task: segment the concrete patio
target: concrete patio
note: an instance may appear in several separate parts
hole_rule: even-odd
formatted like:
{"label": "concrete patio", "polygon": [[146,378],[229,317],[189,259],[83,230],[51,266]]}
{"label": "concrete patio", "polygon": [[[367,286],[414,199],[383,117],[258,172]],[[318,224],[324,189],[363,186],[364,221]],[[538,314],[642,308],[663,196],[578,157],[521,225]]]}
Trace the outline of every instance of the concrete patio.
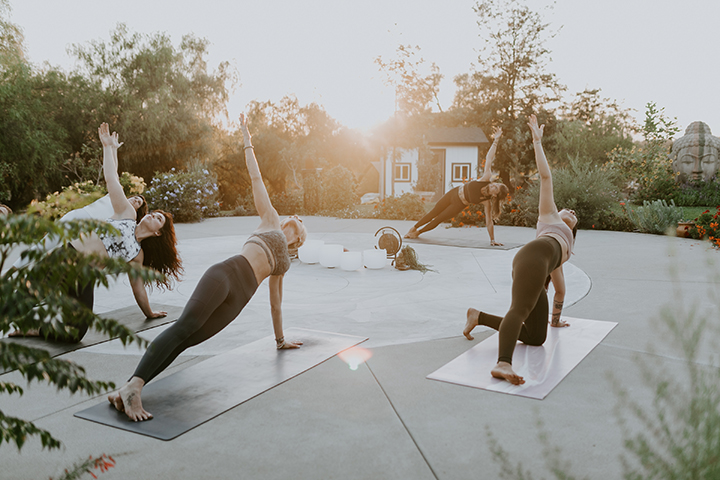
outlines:
{"label": "concrete patio", "polygon": [[[617,327],[542,401],[427,380],[426,376],[492,334],[489,329],[477,328],[472,343],[461,335],[468,306],[502,315],[510,303],[511,261],[517,250],[478,249],[436,245],[413,245],[423,263],[431,264],[435,272],[399,271],[393,268],[350,272],[294,262],[286,277],[283,311],[284,325],[368,337],[362,346],[371,350],[374,356],[354,372],[336,356],[167,443],[72,417],[75,412],[104,401],[104,397],[73,396],[42,384],[31,384],[22,397],[1,395],[3,412],[34,422],[64,442],[62,451],[42,451],[38,439],[31,439],[19,454],[13,444],[0,447],[0,479],[37,479],[57,476],[73,462],[107,452],[118,464],[99,478],[248,479],[444,479],[497,478],[501,466],[492,459],[488,431],[510,455],[510,460],[536,473],[544,466],[544,455],[537,439],[539,418],[576,472],[594,479],[621,477],[622,434],[613,411],[618,402],[607,375],[611,372],[641,404],[651,404],[653,393],[643,388],[636,362],[643,359],[672,374],[684,370],[679,354],[662,342],[667,335],[658,321],[660,308],[680,297],[701,309],[719,306],[706,293],[714,286],[708,277],[717,271],[717,251],[709,251],[709,243],[671,237],[600,231],[579,231],[574,257],[566,268],[568,287],[565,314],[572,317],[619,322]],[[186,275],[173,291],[151,293],[151,305],[183,306],[207,266],[235,254],[259,221],[253,217],[232,217],[176,226]],[[266,281],[243,312],[230,326],[208,342],[185,352],[162,376],[272,334]],[[124,349],[117,341],[107,341],[62,355],[86,368],[89,377],[123,383],[132,372],[142,353],[135,345]],[[310,238],[341,244],[350,250],[372,248],[378,228],[390,224],[404,234],[412,222],[306,217]],[[95,312],[106,313],[135,304],[126,278],[106,290],[96,290]],[[524,244],[535,237],[532,228],[496,227],[497,240]],[[487,238],[483,228],[445,229],[443,225],[433,232],[446,237]],[[0,375],[0,379],[25,385],[17,371]],[[151,340],[165,325],[147,330],[141,335]],[[704,350],[697,361],[708,362],[712,352]]]}

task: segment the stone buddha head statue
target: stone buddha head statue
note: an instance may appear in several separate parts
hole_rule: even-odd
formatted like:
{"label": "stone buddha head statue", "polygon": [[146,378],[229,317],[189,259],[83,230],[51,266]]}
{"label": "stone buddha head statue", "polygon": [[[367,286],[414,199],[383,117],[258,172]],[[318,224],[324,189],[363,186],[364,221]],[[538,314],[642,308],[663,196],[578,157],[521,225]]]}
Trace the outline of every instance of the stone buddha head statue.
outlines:
{"label": "stone buddha head statue", "polygon": [[685,131],[685,135],[673,143],[671,156],[673,169],[677,176],[679,182],[686,182],[692,180],[703,180],[708,181],[717,177],[720,166],[720,138],[713,136],[709,126],[703,122],[697,121],[690,124]]}

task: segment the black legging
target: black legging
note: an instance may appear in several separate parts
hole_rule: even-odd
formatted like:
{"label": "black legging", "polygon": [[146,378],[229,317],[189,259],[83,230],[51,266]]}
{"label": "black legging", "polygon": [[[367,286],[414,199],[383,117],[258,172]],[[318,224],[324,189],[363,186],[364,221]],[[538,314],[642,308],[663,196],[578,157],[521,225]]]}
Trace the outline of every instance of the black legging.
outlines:
{"label": "black legging", "polygon": [[513,262],[513,277],[511,306],[504,318],[481,312],[477,324],[487,326],[499,331],[499,361],[511,363],[514,350],[518,340],[526,344],[536,346],[542,345],[546,339],[549,309],[546,291],[547,280],[550,273],[561,265],[562,251],[560,244],[553,237],[541,236],[521,248],[515,256]]}
{"label": "black legging", "polygon": [[419,229],[422,225],[426,225],[422,229],[418,230],[419,234],[429,231],[435,228],[441,223],[450,219],[461,212],[467,206],[460,200],[458,190],[463,186],[459,186],[452,189],[445,194],[428,213],[417,222],[414,226],[415,229]]}
{"label": "black legging", "polygon": [[237,255],[210,267],[204,274],[187,303],[179,319],[152,342],[140,362],[134,374],[147,383],[169,366],[181,352],[212,337],[233,321],[252,297],[258,286],[252,267],[242,255]]}
{"label": "black legging", "polygon": [[[42,327],[39,330],[41,337],[47,337],[48,340],[59,342],[63,342],[76,343],[80,342],[88,330],[88,325],[77,321],[72,318],[64,318],[64,323],[77,329],[77,334],[73,335],[48,330]],[[88,283],[83,286],[79,286],[76,282],[67,292],[68,296],[77,300],[87,308],[93,311],[94,301],[94,287],[92,283]],[[67,244],[63,248],[75,250],[72,245]]]}

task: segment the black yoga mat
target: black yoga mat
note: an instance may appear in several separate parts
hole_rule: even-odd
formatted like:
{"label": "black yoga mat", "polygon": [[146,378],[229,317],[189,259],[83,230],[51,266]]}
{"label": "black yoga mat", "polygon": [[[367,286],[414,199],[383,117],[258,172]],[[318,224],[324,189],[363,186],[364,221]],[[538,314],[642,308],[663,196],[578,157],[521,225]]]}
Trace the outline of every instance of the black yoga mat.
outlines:
{"label": "black yoga mat", "polygon": [[[136,333],[142,331],[177,320],[184,307],[154,304],[152,308],[156,311],[165,311],[169,314],[164,318],[147,319],[136,305],[130,306],[100,314],[101,317],[114,319]],[[71,343],[47,341],[41,337],[22,337],[2,338],[0,341],[17,343],[29,347],[42,349],[48,351],[52,357],[111,340],[109,337],[90,329],[80,343]],[[8,372],[0,371],[0,374]]]}
{"label": "black yoga mat", "polygon": [[403,238],[403,243],[414,244],[421,244],[458,247],[467,248],[493,249],[498,250],[509,250],[520,247],[524,244],[505,242],[504,241],[502,246],[491,246],[489,240],[485,239],[463,238],[451,238],[436,236],[427,233],[415,239],[409,239]]}
{"label": "black yoga mat", "polygon": [[296,328],[285,330],[285,338],[304,342],[300,349],[275,350],[273,336],[267,337],[211,358],[149,384],[143,389],[142,398],[143,408],[155,417],[145,422],[133,422],[123,413],[119,412],[107,401],[76,413],[76,417],[163,440],[170,440],[204,423],[242,403],[292,378],[343,351],[368,339],[360,337]]}

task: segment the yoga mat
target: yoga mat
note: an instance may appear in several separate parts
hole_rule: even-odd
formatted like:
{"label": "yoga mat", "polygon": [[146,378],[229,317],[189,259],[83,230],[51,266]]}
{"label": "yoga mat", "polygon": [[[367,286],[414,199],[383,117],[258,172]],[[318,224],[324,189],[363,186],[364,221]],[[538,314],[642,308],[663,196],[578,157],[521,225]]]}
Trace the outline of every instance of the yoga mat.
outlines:
{"label": "yoga mat", "polygon": [[449,238],[436,236],[434,237],[427,233],[415,239],[409,239],[403,238],[403,243],[414,244],[420,244],[446,246],[450,246],[466,248],[476,248],[502,250],[509,250],[520,247],[524,244],[505,242],[504,241],[502,246],[491,246],[489,240],[483,239],[459,238]]}
{"label": "yoga mat", "polygon": [[150,383],[142,390],[142,407],[155,416],[150,421],[133,422],[123,413],[119,412],[107,401],[76,413],[76,417],[163,440],[170,440],[216,417],[242,403],[310,369],[344,350],[367,340],[367,338],[296,328],[285,329],[285,338],[304,342],[300,349],[275,350],[274,338],[270,336],[208,359],[178,372]]}
{"label": "yoga mat", "polygon": [[528,346],[518,342],[513,355],[513,370],[525,379],[525,385],[513,385],[506,381],[493,378],[489,372],[497,364],[498,350],[498,341],[497,332],[425,378],[537,399],[544,399],[576,365],[596,347],[618,323],[612,322],[598,321],[567,317],[563,317],[571,326],[562,328],[549,327],[547,341],[541,346]]}
{"label": "yoga mat", "polygon": [[[168,305],[153,304],[153,311],[165,311],[169,314],[163,318],[147,319],[137,305],[133,305],[101,314],[101,317],[114,319],[136,333],[177,320],[182,312],[183,307]],[[71,343],[47,341],[41,337],[8,337],[0,339],[0,341],[17,343],[29,347],[42,349],[48,351],[52,357],[111,340],[108,336],[90,329],[80,343]],[[0,374],[7,373],[7,371],[0,371]]]}

